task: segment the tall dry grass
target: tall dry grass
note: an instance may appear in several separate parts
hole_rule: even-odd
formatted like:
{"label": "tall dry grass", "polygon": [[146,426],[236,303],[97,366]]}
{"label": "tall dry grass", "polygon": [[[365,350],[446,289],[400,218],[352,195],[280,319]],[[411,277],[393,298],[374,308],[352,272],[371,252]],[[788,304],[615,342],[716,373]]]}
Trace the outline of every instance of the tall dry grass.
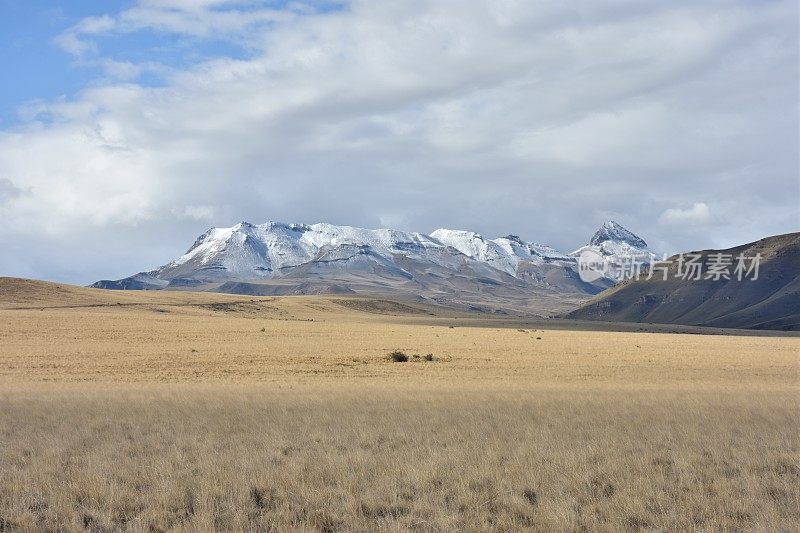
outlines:
{"label": "tall dry grass", "polygon": [[[0,279],[0,531],[268,531],[529,530],[796,531],[800,529],[800,466],[798,462],[798,400],[800,338],[714,336],[550,330],[541,325],[505,327],[498,320],[441,315],[387,316],[329,298],[246,298],[211,294],[110,292]],[[411,355],[409,362],[395,363],[386,356],[394,349]]]}
{"label": "tall dry grass", "polygon": [[88,391],[75,386],[34,385],[0,393],[0,529],[29,531],[296,530],[342,531],[409,530],[433,531],[466,530],[613,531],[649,528],[674,531],[796,531],[800,523],[800,468],[798,464],[797,396],[790,392],[702,392],[572,388],[520,390],[366,386],[348,390],[335,386],[279,390],[262,386],[104,386]]}

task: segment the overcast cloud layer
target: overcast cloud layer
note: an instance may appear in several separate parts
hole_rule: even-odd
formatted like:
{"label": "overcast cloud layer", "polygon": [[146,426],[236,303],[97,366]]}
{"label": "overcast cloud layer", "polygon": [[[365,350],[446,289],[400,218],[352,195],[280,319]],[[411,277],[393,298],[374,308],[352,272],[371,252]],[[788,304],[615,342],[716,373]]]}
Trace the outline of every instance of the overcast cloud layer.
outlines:
{"label": "overcast cloud layer", "polygon": [[[290,4],[276,9],[251,0],[141,0],[129,10],[86,19],[52,37],[68,62],[103,66],[106,73],[78,94],[25,106],[18,126],[0,133],[0,274],[87,283],[156,267],[181,254],[206,228],[248,221],[320,222],[429,232],[439,227],[476,230],[490,238],[511,233],[570,252],[584,243],[605,219],[617,219],[661,252],[728,246],[798,229],[798,15],[796,2],[656,1],[355,1],[336,6]],[[225,41],[232,56],[167,66],[154,60],[124,61],[104,50],[109,43],[145,32],[195,41]]]}

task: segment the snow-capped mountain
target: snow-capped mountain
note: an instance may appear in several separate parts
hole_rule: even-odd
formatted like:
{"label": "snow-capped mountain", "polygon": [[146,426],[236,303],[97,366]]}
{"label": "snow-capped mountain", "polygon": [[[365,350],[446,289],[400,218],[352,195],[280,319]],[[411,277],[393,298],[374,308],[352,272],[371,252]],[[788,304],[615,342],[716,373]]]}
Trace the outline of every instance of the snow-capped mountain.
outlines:
{"label": "snow-capped mountain", "polygon": [[601,256],[611,263],[619,265],[632,259],[636,261],[645,262],[656,258],[656,254],[650,250],[645,241],[615,221],[609,221],[604,223],[591,239],[588,244],[569,254],[572,258],[577,258],[586,252],[593,252]]}
{"label": "snow-capped mountain", "polygon": [[[577,254],[564,254],[548,246],[524,241],[513,235],[488,240],[471,231],[439,229],[429,235],[386,229],[374,230],[321,223],[310,225],[273,222],[258,225],[242,222],[228,228],[212,228],[200,236],[185,254],[161,267],[120,280],[96,282],[93,287],[117,289],[174,289],[189,288],[253,294],[296,294],[314,292],[344,292],[412,295],[441,302],[459,301],[470,307],[482,306],[488,301],[495,301],[493,308],[501,308],[503,303],[516,302],[511,308],[520,309],[555,296],[569,295],[581,300],[611,285],[607,279],[591,284],[582,282],[577,274]],[[612,254],[627,247],[646,250],[644,241],[612,222],[605,224],[593,237],[590,246]]]}

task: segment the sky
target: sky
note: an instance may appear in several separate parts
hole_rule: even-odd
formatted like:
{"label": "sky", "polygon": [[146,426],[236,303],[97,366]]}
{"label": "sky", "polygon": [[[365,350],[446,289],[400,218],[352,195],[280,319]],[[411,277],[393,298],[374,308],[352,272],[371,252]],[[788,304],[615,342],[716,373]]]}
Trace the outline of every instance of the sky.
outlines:
{"label": "sky", "polygon": [[384,227],[428,233],[437,228],[470,229],[492,238],[510,233],[569,252],[582,246],[605,220],[615,220],[645,239],[653,250],[666,253],[734,245],[800,229],[800,167],[798,159],[798,6],[796,1],[472,0],[337,1],[315,2],[240,0],[75,0],[67,2],[0,0],[0,274],[83,284],[122,277],[162,265],[183,253],[204,230],[245,221],[322,222],[371,228]]}

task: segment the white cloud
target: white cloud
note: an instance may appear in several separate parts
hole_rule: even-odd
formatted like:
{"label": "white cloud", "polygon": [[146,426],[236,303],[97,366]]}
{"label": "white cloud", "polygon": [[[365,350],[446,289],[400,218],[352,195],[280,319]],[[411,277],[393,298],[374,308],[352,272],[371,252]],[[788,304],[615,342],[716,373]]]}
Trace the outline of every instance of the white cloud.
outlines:
{"label": "white cloud", "polygon": [[649,103],[645,105],[627,107],[614,111],[600,111],[591,113],[571,123],[536,129],[523,132],[514,143],[515,150],[520,157],[534,160],[550,160],[560,163],[588,167],[620,161],[652,157],[652,152],[659,147],[652,146],[664,138],[664,129],[673,125],[676,117],[670,116],[663,104]]}
{"label": "white cloud", "polygon": [[90,35],[99,35],[109,33],[115,28],[117,24],[114,18],[106,15],[98,17],[88,17],[83,19],[78,23],[62,33],[55,38],[55,42],[66,51],[76,56],[80,56],[88,52],[97,50],[95,43],[84,39],[83,36]]}
{"label": "white cloud", "polygon": [[122,81],[128,81],[133,80],[139,77],[143,70],[143,66],[127,61],[118,61],[107,59],[101,62],[100,64],[109,77]]}
{"label": "white cloud", "polygon": [[20,196],[21,196],[23,191],[14,185],[14,184],[11,180],[4,178],[0,178],[0,207],[2,207],[4,203]]}
{"label": "white cloud", "polygon": [[[797,5],[793,2],[639,2],[614,0],[591,2],[437,1],[394,2],[354,1],[329,14],[295,5],[280,11],[255,1],[143,0],[127,10],[84,20],[61,34],[60,44],[89,64],[105,65],[106,77],[67,99],[31,105],[27,121],[0,135],[0,176],[27,192],[6,203],[0,245],[24,241],[27,270],[0,258],[0,270],[10,273],[40,269],[41,276],[86,282],[155,266],[182,251],[209,224],[223,225],[245,220],[327,221],[371,226],[388,220],[407,229],[423,231],[447,226],[473,229],[487,235],[514,233],[566,249],[576,249],[611,212],[643,237],[676,249],[732,244],[796,228],[797,185]],[[151,62],[133,63],[104,53],[101,40],[145,29],[199,39],[226,39],[246,47],[246,58],[219,57],[180,69],[165,70],[163,87],[147,87],[134,82],[143,69],[159,68]],[[669,220],[703,220],[703,207],[684,209],[698,198],[708,199],[717,221],[736,220],[699,244]],[[53,256],[55,243],[72,243],[72,251]],[[104,249],[102,264],[95,264],[89,250]]]}
{"label": "white cloud", "polygon": [[692,207],[687,209],[671,208],[664,211],[659,218],[659,223],[667,225],[680,225],[693,226],[705,224],[710,221],[711,215],[709,207],[705,202],[694,203]]}
{"label": "white cloud", "polygon": [[189,205],[182,208],[174,208],[173,213],[175,216],[200,221],[200,220],[213,221],[216,211],[213,206],[205,205]]}
{"label": "white cloud", "polygon": [[66,51],[77,56],[82,56],[89,52],[97,51],[97,46],[93,39],[97,37],[132,33],[143,30],[150,30],[199,37],[227,38],[237,40],[244,43],[248,39],[241,33],[259,26],[288,20],[294,15],[293,10],[282,11],[270,8],[256,8],[252,6],[264,3],[251,1],[155,0],[140,0],[136,5],[113,16],[87,17],[64,31],[54,41]]}

